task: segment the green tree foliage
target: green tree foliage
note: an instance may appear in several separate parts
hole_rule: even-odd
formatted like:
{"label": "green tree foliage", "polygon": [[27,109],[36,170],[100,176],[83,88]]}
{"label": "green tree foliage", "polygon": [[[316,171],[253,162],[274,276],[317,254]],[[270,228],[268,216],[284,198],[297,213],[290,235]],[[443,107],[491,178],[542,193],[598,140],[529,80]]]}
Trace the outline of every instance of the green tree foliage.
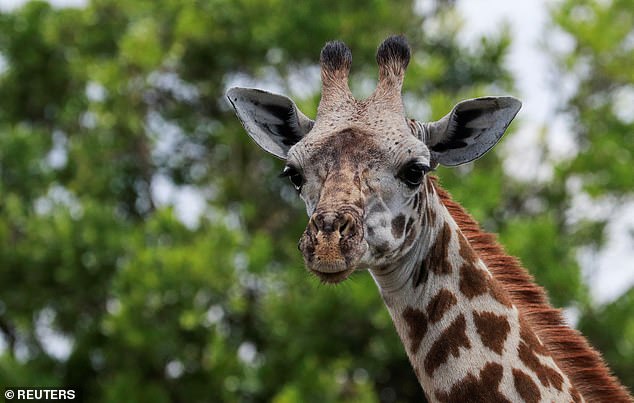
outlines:
{"label": "green tree foliage", "polygon": [[[44,2],[31,2],[14,11],[0,15],[0,293],[0,385],[74,386],[85,401],[277,401],[420,401],[421,392],[372,279],[362,273],[336,288],[321,286],[303,270],[296,244],[306,220],[303,207],[287,184],[275,178],[282,167],[250,142],[222,97],[229,83],[240,81],[289,93],[313,117],[319,97],[315,71],[319,50],[328,39],[341,38],[354,50],[353,91],[362,95],[376,78],[374,49],[386,35],[400,31],[408,36],[415,51],[405,84],[407,106],[418,119],[435,119],[446,113],[459,98],[512,91],[512,80],[502,65],[510,42],[506,31],[469,49],[458,42],[459,20],[450,2],[436,2],[433,10],[417,11],[413,1],[309,1],[268,0],[148,1],[94,0],[82,8],[56,9]],[[565,222],[569,196],[560,186],[530,185],[516,181],[503,172],[500,154],[491,153],[472,167],[439,172],[446,186],[489,230],[498,231],[511,252],[520,255],[559,306],[587,302],[575,256],[576,248],[593,238]],[[196,222],[192,203],[171,203],[167,198],[192,193],[204,199],[205,209]]]}
{"label": "green tree foliage", "polygon": [[[552,52],[558,68],[558,81],[574,83],[574,91],[564,99],[563,108],[572,123],[575,144],[578,151],[573,157],[557,164],[555,182],[578,181],[582,191],[594,200],[609,204],[615,212],[619,207],[632,202],[634,194],[634,176],[631,169],[634,164],[634,69],[634,10],[631,3],[625,0],[598,1],[594,0],[576,1],[566,0],[552,10],[552,21],[555,28],[566,35],[573,45],[567,51]],[[615,372],[630,389],[634,389],[634,344],[633,325],[634,301],[631,290],[617,300],[603,307],[586,307],[578,327],[589,336],[592,343],[603,352]],[[614,213],[606,218],[589,217],[578,227],[578,240],[594,248],[601,246],[602,234],[607,219],[619,219]],[[621,262],[633,269],[633,262]],[[591,239],[600,241],[593,245]]]}
{"label": "green tree foliage", "polygon": [[595,198],[609,194],[619,196],[631,195],[634,185],[634,177],[631,173],[631,166],[634,150],[634,139],[631,134],[634,130],[634,116],[631,103],[634,98],[634,72],[631,67],[634,56],[634,11],[627,1],[612,0],[605,2],[596,1],[564,2],[553,14],[553,22],[574,41],[573,49],[558,56],[560,72],[564,77],[575,81],[576,89],[565,105],[567,112],[571,114],[579,152],[567,165],[561,167],[561,176],[579,175],[583,180],[583,189]]}

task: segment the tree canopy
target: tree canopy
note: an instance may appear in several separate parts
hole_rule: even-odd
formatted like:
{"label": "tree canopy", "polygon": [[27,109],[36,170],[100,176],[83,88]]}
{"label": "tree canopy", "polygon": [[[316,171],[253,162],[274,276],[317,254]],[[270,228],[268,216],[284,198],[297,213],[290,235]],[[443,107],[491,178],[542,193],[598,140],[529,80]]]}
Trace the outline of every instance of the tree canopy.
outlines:
{"label": "tree canopy", "polygon": [[[272,0],[144,1],[94,0],[80,8],[58,8],[37,0],[0,16],[0,384],[73,387],[85,402],[235,401],[314,402],[335,401],[420,401],[422,393],[371,277],[362,273],[338,287],[324,287],[305,272],[296,244],[306,222],[303,207],[288,184],[276,178],[282,166],[250,142],[223,97],[228,85],[239,82],[287,93],[312,117],[319,98],[316,64],[323,43],[339,37],[351,47],[354,57],[351,80],[353,92],[363,95],[376,79],[375,48],[390,33],[405,33],[414,48],[404,87],[406,106],[420,120],[438,119],[462,98],[514,92],[514,80],[504,64],[512,38],[505,29],[471,47],[459,42],[460,18],[450,1],[435,1],[423,10],[413,1],[306,1]],[[571,159],[550,161],[556,174],[546,182],[523,182],[504,171],[502,148],[465,168],[439,170],[442,183],[489,231],[498,232],[502,243],[548,288],[554,306],[576,308],[581,314],[579,326],[600,349],[624,382],[634,386],[634,302],[631,291],[607,306],[597,306],[589,296],[579,268],[578,253],[584,248],[601,249],[608,217],[569,220],[569,211],[576,191],[620,204],[632,199],[633,119],[620,105],[632,93],[633,13],[627,0],[595,1],[562,1],[551,10],[554,25],[574,39],[574,49],[552,55],[561,76],[578,79],[575,94],[561,102],[563,111],[574,118],[576,153]],[[581,190],[569,187],[570,177],[582,184]]]}

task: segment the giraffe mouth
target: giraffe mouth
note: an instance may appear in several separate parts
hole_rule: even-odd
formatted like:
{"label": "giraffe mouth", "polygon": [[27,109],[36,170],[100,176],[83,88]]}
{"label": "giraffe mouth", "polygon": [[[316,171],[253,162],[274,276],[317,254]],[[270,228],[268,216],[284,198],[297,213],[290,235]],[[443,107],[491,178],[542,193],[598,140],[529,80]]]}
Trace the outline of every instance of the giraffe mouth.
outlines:
{"label": "giraffe mouth", "polygon": [[308,270],[319,278],[323,283],[334,284],[341,282],[348,278],[356,269],[358,258],[355,257],[359,254],[354,253],[343,255],[339,246],[331,243],[317,243],[317,245],[311,245],[305,249],[304,260],[306,266]]}
{"label": "giraffe mouth", "polygon": [[[320,217],[311,219],[298,245],[303,255],[305,264],[309,271],[316,275],[323,283],[336,284],[346,279],[354,272],[359,261],[367,248],[363,242],[363,229],[360,223],[360,218],[351,214],[340,224],[336,218],[330,220],[334,223],[329,226],[322,223]],[[344,214],[328,213],[332,216],[340,217]]]}
{"label": "giraffe mouth", "polygon": [[311,272],[323,283],[330,284],[336,284],[341,282],[348,278],[354,271],[354,268],[345,269],[337,272],[327,272],[308,267]]}

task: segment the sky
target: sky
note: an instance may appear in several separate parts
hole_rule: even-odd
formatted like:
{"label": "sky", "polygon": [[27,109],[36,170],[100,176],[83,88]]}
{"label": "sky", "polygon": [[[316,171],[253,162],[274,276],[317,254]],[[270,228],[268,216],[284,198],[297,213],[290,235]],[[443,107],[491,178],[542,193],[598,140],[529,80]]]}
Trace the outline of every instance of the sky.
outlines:
{"label": "sky", "polygon": [[[552,32],[546,37],[544,29],[548,22],[548,6],[553,0],[460,0],[457,5],[464,19],[464,27],[460,38],[467,43],[475,43],[481,36],[495,34],[507,23],[513,39],[511,50],[506,60],[507,65],[515,77],[518,93],[514,94],[523,101],[516,132],[502,143],[507,155],[505,167],[523,179],[536,180],[547,178],[550,172],[547,166],[540,163],[538,155],[529,151],[540,128],[547,124],[550,129],[549,146],[562,158],[572,153],[572,143],[566,120],[555,112],[562,95],[571,90],[569,83],[555,83],[549,73],[551,67],[543,49],[545,44],[558,49],[565,49],[571,45],[570,39]],[[634,237],[629,234],[634,227],[634,203],[619,210],[620,219],[608,225],[607,247],[599,254],[580,253],[579,257],[586,281],[596,302],[607,303],[619,296],[634,284]],[[194,226],[198,217],[205,207],[204,198],[189,188],[175,190],[165,178],[157,177],[154,185],[159,202],[174,204],[176,212],[185,223]],[[594,214],[600,208],[581,196],[575,203],[577,210]],[[22,5],[26,0],[0,0],[0,10],[8,11]],[[85,0],[51,0],[57,6],[82,6]],[[511,158],[520,154],[523,158]],[[536,171],[534,167],[543,167]]]}

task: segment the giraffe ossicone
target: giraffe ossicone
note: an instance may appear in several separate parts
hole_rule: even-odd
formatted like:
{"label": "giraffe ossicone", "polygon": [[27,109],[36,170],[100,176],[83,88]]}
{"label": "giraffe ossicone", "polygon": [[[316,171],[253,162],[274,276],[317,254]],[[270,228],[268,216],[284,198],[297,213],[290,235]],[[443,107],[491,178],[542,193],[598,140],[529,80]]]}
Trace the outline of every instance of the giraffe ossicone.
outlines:
{"label": "giraffe ossicone", "polygon": [[[288,176],[306,205],[309,221],[299,245],[307,268],[326,284],[343,281],[355,270],[368,269],[377,284],[425,394],[432,401],[592,401],[603,395],[615,401],[630,401],[626,390],[611,376],[597,353],[573,330],[565,325],[559,313],[548,305],[541,289],[531,283],[530,277],[472,222],[428,174],[438,165],[454,166],[474,161],[493,147],[500,139],[522,105],[516,98],[505,96],[470,99],[457,104],[445,117],[435,122],[420,122],[406,117],[401,92],[405,72],[410,59],[410,49],[404,36],[390,36],[379,46],[376,57],[379,68],[379,80],[375,91],[366,99],[356,100],[347,85],[353,55],[342,42],[328,42],[320,55],[322,94],[315,121],[304,115],[290,98],[255,89],[233,88],[226,94],[248,134],[266,151],[287,162],[283,175]],[[584,365],[592,364],[591,371],[576,367],[572,355],[567,355],[555,330],[571,340],[577,357],[584,356]],[[513,275],[496,276],[508,269]],[[526,296],[537,298],[534,305]]]}

